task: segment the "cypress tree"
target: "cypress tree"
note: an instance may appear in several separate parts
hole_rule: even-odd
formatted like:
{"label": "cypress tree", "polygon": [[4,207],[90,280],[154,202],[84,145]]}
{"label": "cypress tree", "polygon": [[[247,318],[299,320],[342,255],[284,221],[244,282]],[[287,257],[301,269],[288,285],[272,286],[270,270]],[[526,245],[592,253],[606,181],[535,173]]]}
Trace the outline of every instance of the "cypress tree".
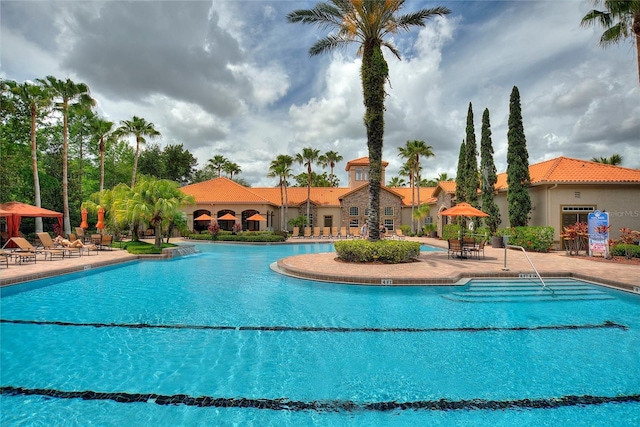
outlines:
{"label": "cypress tree", "polygon": [[466,154],[464,182],[466,201],[474,207],[478,208],[478,191],[479,187],[477,157],[477,148],[475,135],[473,114],[471,101],[468,110],[466,130]]}
{"label": "cypress tree", "polygon": [[466,201],[466,190],[465,186],[466,168],[466,145],[464,139],[460,147],[456,179],[456,189],[455,194],[456,202],[458,203]]}
{"label": "cypress tree", "polygon": [[510,226],[514,227],[519,226],[526,226],[528,222],[528,216],[531,209],[531,202],[529,194],[527,190],[530,182],[528,155],[522,119],[520,99],[518,88],[514,85],[510,99],[508,126],[507,177],[508,190],[507,195],[508,210]]}
{"label": "cypress tree", "polygon": [[498,207],[494,200],[494,191],[497,180],[497,176],[496,169],[493,157],[494,153],[491,136],[490,116],[488,108],[483,111],[481,135],[481,148],[480,152],[481,156],[482,194],[482,210],[490,216],[485,219],[485,223],[489,228],[492,235],[495,233],[501,221],[500,212]]}

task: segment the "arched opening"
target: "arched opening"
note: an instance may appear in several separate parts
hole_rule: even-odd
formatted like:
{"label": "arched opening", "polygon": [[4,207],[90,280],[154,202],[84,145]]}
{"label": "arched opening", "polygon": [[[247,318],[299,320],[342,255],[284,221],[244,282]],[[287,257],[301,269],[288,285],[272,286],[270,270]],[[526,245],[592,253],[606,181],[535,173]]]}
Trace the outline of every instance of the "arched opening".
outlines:
{"label": "arched opening", "polygon": [[[207,229],[211,222],[212,221],[211,216],[211,211],[203,209],[200,209],[193,212],[193,217],[194,219],[193,224],[193,228],[194,232],[199,233]],[[203,216],[207,216],[210,218],[206,220],[206,218],[198,220],[198,218],[202,218]]]}
{"label": "arched opening", "polygon": [[235,215],[235,211],[229,210],[221,210],[217,212],[217,221],[219,226],[221,230],[232,231],[233,229],[233,225],[237,222],[237,218]]}

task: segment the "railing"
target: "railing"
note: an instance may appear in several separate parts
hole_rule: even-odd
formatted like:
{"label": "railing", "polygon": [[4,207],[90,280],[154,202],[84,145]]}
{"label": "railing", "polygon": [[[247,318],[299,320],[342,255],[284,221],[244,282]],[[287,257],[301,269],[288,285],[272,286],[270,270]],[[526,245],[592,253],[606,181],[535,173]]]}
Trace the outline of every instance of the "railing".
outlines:
{"label": "railing", "polygon": [[554,292],[553,289],[549,288],[544,281],[536,268],[527,253],[524,247],[515,245],[511,245],[507,244],[506,246],[505,244],[505,269],[506,267],[506,249],[509,248],[514,248],[522,250],[523,253],[539,279],[542,285],[542,288],[551,292],[553,296]]}

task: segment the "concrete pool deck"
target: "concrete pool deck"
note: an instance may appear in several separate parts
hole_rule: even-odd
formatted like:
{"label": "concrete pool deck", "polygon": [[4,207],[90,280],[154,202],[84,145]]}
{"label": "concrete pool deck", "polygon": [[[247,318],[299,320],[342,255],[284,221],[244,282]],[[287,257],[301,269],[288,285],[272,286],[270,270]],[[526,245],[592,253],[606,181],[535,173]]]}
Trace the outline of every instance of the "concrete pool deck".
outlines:
{"label": "concrete pool deck", "polygon": [[[517,250],[507,250],[507,271],[503,271],[505,250],[486,246],[484,259],[447,259],[447,252],[422,252],[417,262],[391,265],[379,264],[348,264],[336,260],[334,253],[300,255],[283,258],[277,262],[277,267],[282,273],[307,279],[356,284],[399,285],[447,285],[464,284],[468,278],[502,277],[517,277],[534,273],[533,269],[522,252]],[[563,251],[548,253],[527,253],[543,278],[552,277],[569,277],[586,280],[631,291],[640,286],[640,266],[608,262],[599,262],[568,255]],[[87,256],[49,260],[44,261],[44,255],[38,255],[37,263],[28,263],[17,265],[10,261],[8,269],[4,265],[0,270],[0,286],[28,281],[141,259],[158,258],[154,257],[132,255],[123,250],[114,249]],[[432,246],[446,248],[446,241],[430,238],[407,238]],[[290,239],[286,244],[315,243],[327,243],[328,239]]]}

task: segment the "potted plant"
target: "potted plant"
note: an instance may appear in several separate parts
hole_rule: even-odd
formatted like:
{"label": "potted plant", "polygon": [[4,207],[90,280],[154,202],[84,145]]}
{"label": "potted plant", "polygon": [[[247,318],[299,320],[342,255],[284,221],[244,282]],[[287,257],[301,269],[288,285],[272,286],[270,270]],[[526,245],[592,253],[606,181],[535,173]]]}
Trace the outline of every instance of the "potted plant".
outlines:
{"label": "potted plant", "polygon": [[493,235],[491,239],[491,246],[494,248],[502,248],[504,247],[504,243],[503,238],[504,235],[508,229],[497,229],[495,233]]}
{"label": "potted plant", "polygon": [[430,223],[423,226],[425,234],[432,238],[436,238],[437,236],[437,228],[436,224]]}

